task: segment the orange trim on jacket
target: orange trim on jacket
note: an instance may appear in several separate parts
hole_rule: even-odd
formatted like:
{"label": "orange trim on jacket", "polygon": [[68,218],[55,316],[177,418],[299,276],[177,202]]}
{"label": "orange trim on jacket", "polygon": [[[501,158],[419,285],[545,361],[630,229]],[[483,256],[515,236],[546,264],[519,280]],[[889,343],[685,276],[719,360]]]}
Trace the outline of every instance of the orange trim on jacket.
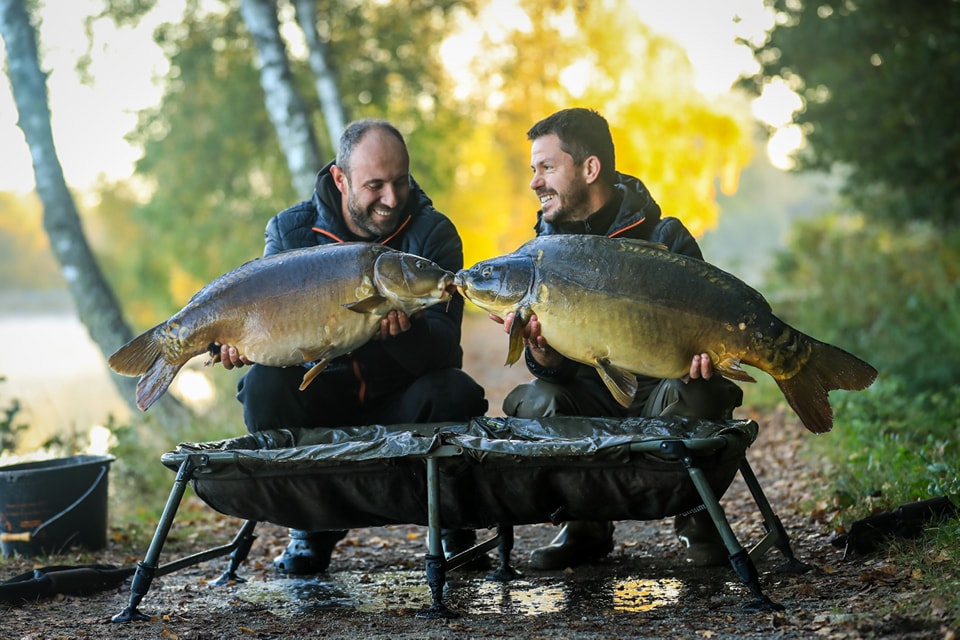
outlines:
{"label": "orange trim on jacket", "polygon": [[613,238],[627,231],[632,228],[637,226],[641,224],[645,221],[645,216],[637,221],[610,234],[608,237]]}
{"label": "orange trim on jacket", "polygon": [[[409,223],[412,219],[412,215],[408,215],[407,217],[390,236],[380,242],[381,245],[385,245],[399,234]],[[312,227],[312,230],[328,237],[332,239],[336,242],[342,243],[346,241],[327,230],[317,227]]]}

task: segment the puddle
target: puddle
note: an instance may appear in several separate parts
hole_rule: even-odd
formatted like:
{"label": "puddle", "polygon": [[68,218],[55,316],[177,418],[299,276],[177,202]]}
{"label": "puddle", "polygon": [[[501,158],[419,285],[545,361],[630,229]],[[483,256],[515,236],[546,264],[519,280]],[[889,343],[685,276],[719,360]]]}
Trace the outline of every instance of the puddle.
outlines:
{"label": "puddle", "polygon": [[[522,578],[506,583],[491,581],[479,576],[450,576],[444,592],[445,602],[463,614],[491,614],[535,617],[546,614],[577,612],[585,608],[635,612],[643,612],[677,604],[685,587],[683,582],[675,578],[652,579],[638,576],[613,576],[585,580],[562,576],[553,576],[531,580]],[[235,592],[235,597],[247,603],[267,609],[277,615],[289,615],[344,608],[366,613],[378,613],[401,610],[419,610],[431,604],[431,596],[423,573],[412,571],[370,573],[338,572],[321,578],[283,579],[245,583]]]}

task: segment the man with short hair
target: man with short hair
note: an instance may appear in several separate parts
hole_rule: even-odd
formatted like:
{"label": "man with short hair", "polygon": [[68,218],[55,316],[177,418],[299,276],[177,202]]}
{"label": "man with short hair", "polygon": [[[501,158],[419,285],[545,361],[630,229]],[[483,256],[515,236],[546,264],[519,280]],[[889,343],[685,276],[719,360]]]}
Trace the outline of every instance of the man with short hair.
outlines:
{"label": "man with short hair", "polygon": [[[535,124],[527,133],[531,146],[532,189],[541,203],[535,227],[537,236],[557,234],[591,234],[640,239],[663,244],[671,251],[703,260],[698,244],[678,218],[661,217],[660,208],[639,179],[615,171],[615,147],[606,120],[594,110],[575,108],[559,111]],[[694,355],[688,374],[683,379],[664,380],[638,375],[638,390],[631,405],[624,409],[609,392],[595,368],[570,360],[551,348],[540,332],[539,320],[533,315],[524,329],[526,365],[536,380],[513,389],[504,400],[503,409],[507,415],[532,419],[556,415],[622,417],[684,416],[708,419],[730,419],[743,394],[737,385],[714,374],[708,354]],[[560,569],[594,560],[612,552],[614,528],[612,522],[566,522],[551,544],[532,551],[531,566],[537,569]],[[675,529],[685,548],[685,560],[700,566],[727,563],[727,551],[707,512],[701,511],[676,517]],[[502,319],[490,316],[510,329],[513,313]]]}
{"label": "man with short hair", "polygon": [[[245,423],[250,432],[286,427],[331,428],[360,425],[464,421],[487,412],[484,389],[462,370],[461,328],[464,300],[456,294],[448,305],[436,305],[408,318],[401,310],[388,313],[373,340],[351,353],[334,359],[303,392],[299,388],[304,372],[302,367],[279,368],[254,364],[238,384],[238,399],[242,403]],[[463,267],[462,243],[454,224],[438,210],[410,175],[408,150],[400,132],[387,121],[368,119],[350,123],[340,138],[337,158],[319,172],[313,197],[275,215],[266,226],[264,256],[309,246],[356,241],[377,243],[427,258],[453,273]],[[346,535],[346,531],[318,532],[291,530],[291,542],[274,563],[279,571],[290,574],[311,574],[327,569],[335,544]],[[475,532],[467,530],[445,530],[442,536],[445,553],[449,557],[473,545]],[[221,346],[221,360],[227,369],[249,363],[232,345]]]}

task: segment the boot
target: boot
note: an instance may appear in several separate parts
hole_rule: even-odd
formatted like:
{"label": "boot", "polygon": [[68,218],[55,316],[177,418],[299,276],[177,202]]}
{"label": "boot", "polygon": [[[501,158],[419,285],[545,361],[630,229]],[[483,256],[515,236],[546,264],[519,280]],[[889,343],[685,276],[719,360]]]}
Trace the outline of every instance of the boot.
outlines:
{"label": "boot", "polygon": [[725,565],[729,563],[729,554],[717,529],[707,511],[703,510],[690,515],[678,515],[675,519],[675,531],[679,539],[685,548],[682,555],[684,562],[696,567],[704,567]]}
{"label": "boot", "polygon": [[[475,531],[471,529],[443,529],[441,532],[441,540],[445,558],[449,559],[469,549],[477,544],[477,536]],[[486,555],[482,555],[461,566],[462,569],[473,571],[483,571],[487,570],[491,567],[490,558]]]}
{"label": "boot", "polygon": [[571,521],[563,524],[559,532],[550,544],[536,549],[531,553],[530,567],[540,570],[558,570],[583,564],[600,558],[610,553],[613,548],[613,538],[614,524],[606,521]]}
{"label": "boot", "polygon": [[282,554],[274,560],[274,566],[280,573],[288,575],[312,575],[326,570],[330,564],[332,552],[336,544],[345,537],[347,531],[325,531],[315,532],[290,529],[290,542]]}

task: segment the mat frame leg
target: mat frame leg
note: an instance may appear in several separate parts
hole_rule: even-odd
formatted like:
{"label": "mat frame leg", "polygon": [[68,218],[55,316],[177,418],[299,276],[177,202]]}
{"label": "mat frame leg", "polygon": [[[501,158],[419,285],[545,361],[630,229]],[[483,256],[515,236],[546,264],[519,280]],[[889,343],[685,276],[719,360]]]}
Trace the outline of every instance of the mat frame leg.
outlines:
{"label": "mat frame leg", "polygon": [[729,554],[729,560],[736,573],[754,596],[754,601],[743,607],[749,611],[779,611],[784,609],[783,605],[773,601],[762,592],[759,580],[759,574],[749,553],[740,543],[730,525],[725,513],[702,470],[697,465],[694,455],[682,440],[668,440],[661,443],[661,450],[679,459],[687,471],[712,519]]}
{"label": "mat frame leg", "polygon": [[779,518],[774,511],[763,491],[761,485],[745,456],[739,465],[739,470],[763,518],[763,525],[766,533],[762,539],[750,549],[750,556],[754,561],[765,553],[771,546],[775,546],[785,558],[785,562],[775,570],[779,573],[802,573],[810,570],[812,566],[797,559],[793,552],[788,535]]}
{"label": "mat frame leg", "polygon": [[230,580],[244,581],[236,575],[236,569],[245,560],[256,537],[253,533],[257,521],[245,521],[239,532],[229,544],[203,551],[163,565],[159,564],[160,555],[188,485],[195,472],[208,464],[209,458],[201,453],[185,456],[179,467],[176,478],[144,558],[138,565],[132,580],[129,603],[125,609],[111,618],[113,622],[147,621],[151,617],[139,611],[139,605],[150,589],[153,579],[196,564],[232,553],[232,560],[229,569],[214,584],[224,584]]}
{"label": "mat frame leg", "polygon": [[428,552],[425,557],[426,573],[427,582],[430,589],[432,602],[430,606],[423,609],[417,613],[417,617],[425,619],[456,618],[460,615],[446,606],[443,601],[443,591],[446,581],[446,561],[442,546],[440,509],[439,466],[438,457],[429,455],[426,459],[426,469],[428,520]]}

